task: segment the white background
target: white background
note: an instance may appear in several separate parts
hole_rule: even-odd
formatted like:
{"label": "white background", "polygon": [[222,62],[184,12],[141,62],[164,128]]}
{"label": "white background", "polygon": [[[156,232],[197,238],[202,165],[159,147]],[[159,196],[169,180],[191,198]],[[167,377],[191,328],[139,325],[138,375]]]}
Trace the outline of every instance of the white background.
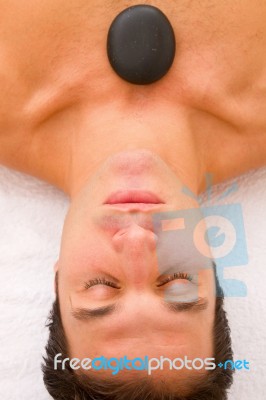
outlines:
{"label": "white background", "polygon": [[[47,184],[4,168],[0,168],[0,372],[0,400],[46,400],[51,399],[44,388],[40,366],[42,353],[47,339],[46,319],[53,300],[53,266],[57,259],[63,222],[68,205],[68,200],[63,194]],[[226,303],[232,332],[233,344],[236,359],[247,359],[251,365],[251,372],[240,371],[236,373],[229,400],[264,400],[266,379],[266,314],[265,309],[266,299],[266,168],[238,179],[239,190],[223,203],[241,202],[243,209],[249,256],[249,265],[228,269],[225,277],[239,279],[245,282],[248,288],[248,296],[244,298],[227,298]],[[216,187],[213,199],[213,204],[221,191],[222,187]]]}

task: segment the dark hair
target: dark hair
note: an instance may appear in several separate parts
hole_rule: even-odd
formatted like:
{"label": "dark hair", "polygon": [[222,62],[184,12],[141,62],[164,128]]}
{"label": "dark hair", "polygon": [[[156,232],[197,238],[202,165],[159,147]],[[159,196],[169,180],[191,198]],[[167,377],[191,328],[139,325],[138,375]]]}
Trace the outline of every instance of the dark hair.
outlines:
{"label": "dark hair", "polygon": [[[57,354],[62,354],[62,359],[68,358],[68,349],[67,342],[62,323],[60,309],[58,294],[51,310],[47,326],[49,327],[49,337],[46,349],[46,355],[42,366],[44,383],[51,396],[56,400],[166,400],[227,400],[227,391],[230,387],[233,381],[233,369],[224,369],[217,367],[203,376],[203,379],[190,382],[191,390],[189,396],[183,396],[170,390],[163,382],[159,383],[152,380],[151,377],[141,378],[131,378],[125,382],[117,379],[112,379],[93,377],[83,374],[75,374],[73,370],[66,364],[66,369],[54,369],[54,359]],[[217,293],[213,331],[214,353],[213,357],[219,362],[224,362],[233,359],[231,344],[230,330],[227,318],[226,313],[223,307],[224,299],[223,293],[218,281],[217,276],[215,271]]]}

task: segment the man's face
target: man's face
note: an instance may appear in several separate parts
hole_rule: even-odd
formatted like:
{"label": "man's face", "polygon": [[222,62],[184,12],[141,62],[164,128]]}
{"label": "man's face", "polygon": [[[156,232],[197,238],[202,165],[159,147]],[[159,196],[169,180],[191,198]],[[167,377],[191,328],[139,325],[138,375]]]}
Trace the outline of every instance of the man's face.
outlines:
{"label": "man's face", "polygon": [[[177,252],[178,244],[174,240],[166,245],[171,266],[166,255],[158,264],[158,252],[165,252],[165,241],[161,241],[160,236],[154,228],[153,216],[160,213],[184,209],[195,208],[195,204],[186,196],[182,194],[182,184],[164,162],[152,153],[145,151],[131,151],[117,154],[106,161],[82,191],[73,201],[65,223],[60,256],[57,266],[59,274],[59,296],[62,319],[69,347],[70,357],[82,359],[102,356],[119,358],[125,356],[131,358],[148,356],[155,357],[182,358],[186,356],[190,359],[212,357],[213,353],[212,332],[215,302],[215,283],[213,270],[209,268],[195,268],[187,261],[183,263],[184,246]],[[163,229],[168,230],[173,221],[167,226],[167,220]],[[179,371],[179,377],[190,371]],[[191,251],[186,245],[186,253]],[[167,377],[168,371],[162,371]]]}

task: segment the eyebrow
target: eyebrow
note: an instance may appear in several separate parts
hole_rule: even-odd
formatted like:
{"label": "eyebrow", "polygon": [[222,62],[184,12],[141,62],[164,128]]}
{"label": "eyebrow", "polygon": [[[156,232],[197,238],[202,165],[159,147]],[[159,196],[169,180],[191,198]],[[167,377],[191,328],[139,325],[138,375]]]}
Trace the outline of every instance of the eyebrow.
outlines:
{"label": "eyebrow", "polygon": [[117,304],[113,304],[108,306],[100,307],[95,309],[83,308],[78,308],[74,309],[71,311],[71,315],[76,319],[82,321],[86,321],[113,314],[116,310],[117,308]]}
{"label": "eyebrow", "polygon": [[[94,309],[83,308],[79,308],[73,309],[71,313],[74,318],[80,321],[86,321],[96,319],[103,317],[108,316],[114,313],[118,308],[117,303],[111,305]],[[182,312],[195,311],[197,312],[205,310],[208,306],[208,300],[205,298],[199,298],[198,300],[190,302],[171,302],[163,301],[162,303],[165,308],[172,312],[178,313]]]}
{"label": "eyebrow", "polygon": [[207,298],[200,297],[197,300],[189,302],[168,302],[164,300],[162,303],[164,307],[171,311],[172,312],[178,313],[183,312],[194,311],[199,312],[207,309],[208,307],[209,302],[208,302]]}

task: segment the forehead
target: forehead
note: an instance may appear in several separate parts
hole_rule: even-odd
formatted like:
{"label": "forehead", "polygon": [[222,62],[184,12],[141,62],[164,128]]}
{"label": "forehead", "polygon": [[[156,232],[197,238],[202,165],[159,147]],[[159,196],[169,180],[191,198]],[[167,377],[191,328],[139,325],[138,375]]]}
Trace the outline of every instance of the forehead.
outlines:
{"label": "forehead", "polygon": [[82,322],[73,320],[65,306],[63,309],[63,319],[65,331],[69,342],[72,356],[85,357],[89,355],[96,355],[103,354],[110,357],[117,356],[123,356],[127,354],[135,357],[147,354],[151,356],[166,355],[172,356],[185,355],[193,357],[208,357],[212,355],[212,334],[213,328],[214,312],[211,304],[208,311],[195,315],[187,313],[181,313],[178,315],[167,314],[163,309],[156,312],[152,304],[143,304],[141,308],[136,302],[130,304],[130,309],[126,308],[119,313],[108,317],[107,320]]}

